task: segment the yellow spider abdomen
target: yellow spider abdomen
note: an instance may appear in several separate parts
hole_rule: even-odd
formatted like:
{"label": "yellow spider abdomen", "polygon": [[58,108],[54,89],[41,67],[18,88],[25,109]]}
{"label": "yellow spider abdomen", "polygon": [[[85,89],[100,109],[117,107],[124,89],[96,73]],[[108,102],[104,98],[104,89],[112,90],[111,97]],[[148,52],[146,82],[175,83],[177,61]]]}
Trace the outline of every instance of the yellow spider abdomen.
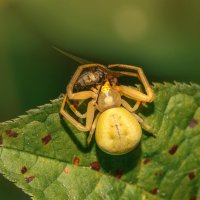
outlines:
{"label": "yellow spider abdomen", "polygon": [[117,155],[124,154],[134,149],[140,141],[142,134],[142,130],[140,125],[135,117],[128,111],[122,107],[114,107],[116,108],[111,108],[103,112],[100,116],[97,123],[95,137],[98,146],[105,152],[113,155]]}

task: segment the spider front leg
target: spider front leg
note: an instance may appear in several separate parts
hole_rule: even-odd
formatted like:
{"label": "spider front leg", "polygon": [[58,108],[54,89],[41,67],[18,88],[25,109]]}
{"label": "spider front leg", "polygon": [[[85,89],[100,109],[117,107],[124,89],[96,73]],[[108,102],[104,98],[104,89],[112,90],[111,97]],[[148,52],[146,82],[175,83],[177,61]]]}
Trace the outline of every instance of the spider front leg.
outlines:
{"label": "spider front leg", "polygon": [[[136,111],[139,107],[141,105],[141,101],[136,101],[135,105],[132,107],[131,107],[129,103],[123,99],[122,100],[122,106],[124,106],[128,111],[132,113]],[[138,85],[135,86],[138,88],[138,91],[141,91],[140,86]]]}
{"label": "spider front leg", "polygon": [[[145,94],[130,87],[121,85],[120,88],[123,94],[128,97],[137,101],[148,102],[152,102],[154,98],[154,94],[148,81],[142,69],[139,67],[129,65],[117,64],[111,64],[113,65],[108,65],[108,69],[109,68],[117,67],[121,69],[122,68],[128,69],[136,71],[138,75],[137,76],[140,81],[141,81],[144,86],[146,93],[147,94]],[[130,76],[136,76],[136,74],[134,73],[129,72],[125,72],[125,75]],[[122,73],[124,73],[123,70]]]}
{"label": "spider front leg", "polygon": [[78,130],[86,132],[86,131],[90,131],[93,121],[94,117],[94,114],[96,109],[94,100],[92,100],[88,103],[86,115],[86,122],[85,126],[79,122],[77,121],[64,109],[65,107],[67,96],[68,95],[65,95],[61,106],[60,113],[65,119],[75,126]]}
{"label": "spider front leg", "polygon": [[90,144],[91,140],[95,130],[97,123],[98,120],[101,113],[98,113],[93,123],[89,134],[87,139],[87,143]]}
{"label": "spider front leg", "polygon": [[119,86],[119,87],[122,94],[123,95],[127,97],[136,101],[145,102],[152,102],[153,100],[152,98],[154,97],[151,95],[147,95],[139,91],[128,86],[122,85]]}

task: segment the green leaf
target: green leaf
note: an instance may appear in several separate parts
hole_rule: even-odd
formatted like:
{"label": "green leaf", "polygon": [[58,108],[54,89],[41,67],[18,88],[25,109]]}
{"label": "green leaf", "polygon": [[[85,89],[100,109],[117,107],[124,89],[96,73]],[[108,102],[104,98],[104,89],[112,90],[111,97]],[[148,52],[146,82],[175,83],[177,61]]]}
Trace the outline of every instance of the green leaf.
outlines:
{"label": "green leaf", "polygon": [[42,106],[37,109],[28,111],[27,116],[21,116],[17,119],[0,124],[0,170],[6,178],[13,182],[31,196],[35,199],[108,199],[132,199],[136,200],[155,199],[168,199],[179,200],[200,199],[200,191],[199,187],[200,183],[200,123],[200,86],[193,84],[189,85],[177,83],[173,84],[167,83],[162,84],[154,84],[153,88],[156,95],[155,101],[150,104],[145,104],[139,113],[152,128],[157,137],[153,137],[145,131],[140,144],[134,151],[122,156],[113,156],[103,153],[96,145],[94,139],[90,147],[87,147],[86,142],[87,134],[81,133],[74,127],[59,117],[59,110],[62,98],[53,101],[49,104]]}

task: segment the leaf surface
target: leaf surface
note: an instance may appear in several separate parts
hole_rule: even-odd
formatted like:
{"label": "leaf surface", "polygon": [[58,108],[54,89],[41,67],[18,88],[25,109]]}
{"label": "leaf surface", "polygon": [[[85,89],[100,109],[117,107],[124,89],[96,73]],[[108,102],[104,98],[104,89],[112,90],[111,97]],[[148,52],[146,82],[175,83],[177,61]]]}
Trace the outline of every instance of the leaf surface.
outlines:
{"label": "leaf surface", "polygon": [[139,113],[152,128],[152,130],[156,135],[156,139],[145,131],[140,144],[134,151],[122,156],[113,156],[103,153],[96,145],[95,140],[88,148],[86,142],[87,134],[81,133],[74,127],[67,122],[61,119],[58,113],[59,111],[62,99],[53,100],[50,104],[44,105],[36,109],[28,111],[27,115],[21,116],[17,119],[0,124],[0,171],[7,178],[35,199],[132,199],[136,200],[157,199],[179,199],[188,200],[194,198],[200,198],[199,194],[200,174],[200,124],[200,87],[194,84],[190,85],[177,83],[173,84],[168,83],[162,84],[156,83],[153,88],[156,95],[155,101],[150,104],[146,104],[140,109]]}

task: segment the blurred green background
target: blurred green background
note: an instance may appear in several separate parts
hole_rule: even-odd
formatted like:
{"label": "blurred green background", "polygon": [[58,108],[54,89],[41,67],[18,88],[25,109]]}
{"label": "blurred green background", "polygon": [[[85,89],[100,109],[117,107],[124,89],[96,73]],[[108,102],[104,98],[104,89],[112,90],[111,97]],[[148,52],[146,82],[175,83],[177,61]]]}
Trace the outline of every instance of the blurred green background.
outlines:
{"label": "blurred green background", "polygon": [[[54,45],[66,51],[86,59],[105,64],[108,63],[123,63],[142,66],[150,81],[179,81],[188,83],[191,82],[200,83],[200,24],[199,1],[177,0],[159,1],[161,0],[129,0],[120,1],[116,0],[105,1],[87,0],[83,1],[79,0],[72,1],[62,0],[58,1],[54,0],[0,0],[0,117],[0,121],[5,121],[14,118],[19,115],[25,114],[25,111],[47,102],[51,99],[56,98],[65,91],[65,87],[76,68],[77,64],[71,61],[50,47]],[[0,199],[19,199],[21,200],[30,198],[10,183],[0,176]]]}

